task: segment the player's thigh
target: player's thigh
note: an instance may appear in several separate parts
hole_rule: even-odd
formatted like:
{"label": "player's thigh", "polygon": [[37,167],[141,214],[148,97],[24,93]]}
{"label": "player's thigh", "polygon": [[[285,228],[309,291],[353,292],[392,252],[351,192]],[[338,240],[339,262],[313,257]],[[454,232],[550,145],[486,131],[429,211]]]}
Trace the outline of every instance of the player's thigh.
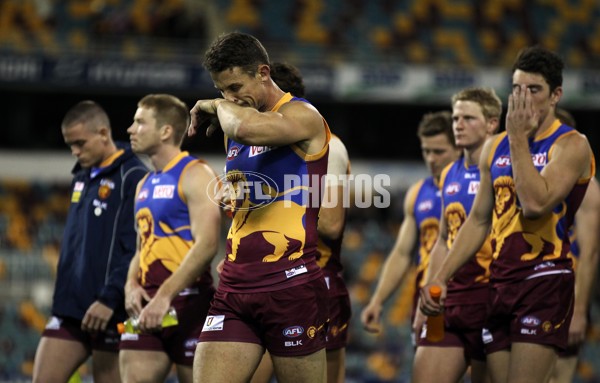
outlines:
{"label": "player's thigh", "polygon": [[322,349],[306,356],[287,356],[287,357],[271,355],[273,363],[275,374],[279,383],[294,383],[313,382],[317,383],[326,381],[326,349]]}
{"label": "player's thigh", "polygon": [[492,383],[503,383],[507,382],[508,376],[508,370],[511,356],[510,351],[506,350],[500,350],[502,351],[497,351],[487,354],[487,367],[488,373],[491,379]]}
{"label": "player's thigh", "polygon": [[512,344],[510,355],[510,364],[508,370],[508,382],[513,383],[542,382],[548,382],[552,373],[557,357],[556,351],[553,347],[544,345],[520,342],[516,342]]}
{"label": "player's thigh", "polygon": [[164,382],[170,370],[171,362],[168,356],[163,352],[142,350],[122,349],[119,353],[119,363],[121,378],[122,382]]}
{"label": "player's thigh", "polygon": [[206,341],[197,344],[194,361],[193,372],[194,382],[199,383],[209,382],[220,383],[227,383],[248,382],[251,378],[259,363],[264,353],[264,348],[260,345],[255,343],[233,342]]}
{"label": "player's thigh", "polygon": [[462,378],[467,369],[467,364],[464,354],[464,349],[459,347],[445,347],[419,346],[416,351],[413,363],[412,378],[412,383],[428,383],[432,382],[441,383],[456,383]]}
{"label": "player's thigh", "polygon": [[62,383],[66,382],[79,366],[85,362],[89,355],[87,348],[82,343],[74,341],[51,337],[41,337],[36,353],[34,363],[33,378],[33,382],[48,383],[53,383],[55,382]]}
{"label": "player's thigh", "polygon": [[327,383],[343,383],[345,380],[345,348],[339,348],[341,349],[329,350],[326,351],[327,367]]}
{"label": "player's thigh", "polygon": [[97,350],[93,350],[92,355],[92,360],[94,383],[107,383],[120,382],[119,356],[118,352],[103,351]]}
{"label": "player's thigh", "polygon": [[269,352],[266,350],[261,360],[259,365],[253,375],[250,383],[267,383],[271,382],[273,375],[273,366],[271,358]]}
{"label": "player's thigh", "polygon": [[178,383],[192,383],[193,381],[193,366],[180,364],[176,364],[176,370],[178,379]]}
{"label": "player's thigh", "polygon": [[578,356],[572,356],[568,357],[559,357],[556,362],[553,373],[550,383],[571,383],[574,379],[577,367],[578,360]]}

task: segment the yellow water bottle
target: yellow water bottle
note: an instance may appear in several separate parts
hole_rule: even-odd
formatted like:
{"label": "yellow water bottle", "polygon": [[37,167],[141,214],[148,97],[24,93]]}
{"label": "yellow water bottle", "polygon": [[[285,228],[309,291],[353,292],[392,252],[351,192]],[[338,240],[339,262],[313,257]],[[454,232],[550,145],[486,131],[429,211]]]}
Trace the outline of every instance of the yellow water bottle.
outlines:
{"label": "yellow water bottle", "polygon": [[[142,331],[139,329],[138,318],[134,317],[135,318],[130,318],[123,322],[117,324],[117,329],[120,334],[126,333],[133,334],[138,334]],[[178,320],[176,311],[172,306],[164,316],[161,324],[162,328],[178,325]]]}
{"label": "yellow water bottle", "polygon": [[[427,316],[426,329],[426,340],[432,342],[438,342],[443,340],[445,334],[444,329],[444,316],[442,312],[437,315],[433,316]],[[434,301],[439,302],[441,295],[442,290],[439,286],[435,285],[429,288],[430,295]]]}

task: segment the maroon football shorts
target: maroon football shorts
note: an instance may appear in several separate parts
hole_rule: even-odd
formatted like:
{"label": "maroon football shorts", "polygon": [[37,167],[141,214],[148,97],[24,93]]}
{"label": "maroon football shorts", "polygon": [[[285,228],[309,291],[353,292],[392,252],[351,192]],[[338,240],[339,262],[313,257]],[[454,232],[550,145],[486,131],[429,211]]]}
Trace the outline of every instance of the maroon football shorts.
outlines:
{"label": "maroon football shorts", "polygon": [[519,342],[540,344],[554,347],[558,350],[566,349],[568,341],[568,332],[573,310],[574,298],[574,276],[571,272],[542,276],[511,284],[492,286],[490,313],[486,322],[483,340],[488,354],[509,348],[512,343]]}
{"label": "maroon football shorts", "polygon": [[239,342],[260,344],[273,355],[280,356],[302,356],[312,354],[326,347],[326,324],[328,317],[328,293],[324,278],[318,278],[304,284],[276,291],[256,293],[233,293],[217,290],[198,342]]}
{"label": "maroon football shorts", "polygon": [[81,328],[81,321],[72,318],[64,317],[52,316],[49,320],[42,334],[43,337],[56,338],[77,342],[83,344],[90,353],[93,350],[119,353],[119,341],[120,337],[115,326],[106,330],[107,331],[94,333],[83,331]]}
{"label": "maroon football shorts", "polygon": [[482,339],[482,329],[487,315],[487,304],[474,304],[472,305],[459,305],[447,306],[444,311],[445,331],[444,339],[438,342],[430,342],[426,340],[426,327],[425,325],[417,342],[418,347],[458,347],[463,348],[466,360],[473,360],[485,361],[486,358],[484,346]]}
{"label": "maroon football shorts", "polygon": [[178,325],[164,328],[160,331],[151,333],[133,334],[125,333],[121,335],[121,339],[120,350],[158,351],[166,353],[173,362],[180,365],[192,366],[197,342],[199,336],[210,305],[214,290],[209,290],[200,290],[200,294],[192,294],[184,296],[178,296],[173,304],[177,313]]}
{"label": "maroon football shorts", "polygon": [[351,316],[351,304],[349,295],[329,296],[329,321],[327,326],[326,341],[326,350],[335,350],[345,348],[348,343],[348,327]]}

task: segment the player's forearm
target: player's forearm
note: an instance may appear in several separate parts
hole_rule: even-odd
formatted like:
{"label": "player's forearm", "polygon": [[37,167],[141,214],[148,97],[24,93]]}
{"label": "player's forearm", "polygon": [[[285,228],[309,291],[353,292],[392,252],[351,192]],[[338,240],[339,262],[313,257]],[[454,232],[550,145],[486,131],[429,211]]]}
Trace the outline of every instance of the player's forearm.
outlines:
{"label": "player's forearm", "polygon": [[129,266],[125,283],[127,287],[128,284],[138,283],[138,274],[140,266],[140,256],[139,252],[136,252],[129,265]]}
{"label": "player's forearm", "polygon": [[459,231],[448,253],[436,274],[430,279],[440,280],[447,283],[457,270],[476,254],[483,244],[489,232],[489,226],[484,222],[478,222],[471,216],[469,216]]}
{"label": "player's forearm", "polygon": [[591,254],[585,254],[583,252],[580,256],[579,266],[577,269],[575,281],[575,303],[574,310],[582,313],[587,311],[589,306],[596,273],[598,265],[599,254],[597,249]]}
{"label": "player's forearm", "polygon": [[406,255],[397,254],[399,255],[390,255],[384,264],[380,278],[375,291],[371,299],[371,300],[383,305],[396,290],[405,276],[410,264],[410,257]]}
{"label": "player's forearm", "polygon": [[216,254],[218,246],[216,243],[212,245],[202,242],[196,242],[184,258],[182,262],[172,275],[162,283],[156,294],[167,298],[171,301],[184,289],[189,286],[202,275],[202,274],[208,267]]}

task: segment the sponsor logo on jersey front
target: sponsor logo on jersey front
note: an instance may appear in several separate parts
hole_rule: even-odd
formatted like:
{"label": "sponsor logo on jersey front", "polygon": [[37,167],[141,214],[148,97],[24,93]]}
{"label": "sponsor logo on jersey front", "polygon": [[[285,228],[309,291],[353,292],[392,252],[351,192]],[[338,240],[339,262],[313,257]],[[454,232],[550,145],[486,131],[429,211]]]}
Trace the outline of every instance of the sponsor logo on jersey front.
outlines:
{"label": "sponsor logo on jersey front", "polygon": [[469,182],[468,190],[468,194],[471,195],[475,195],[477,192],[479,188],[480,182],[478,181],[473,181]]}
{"label": "sponsor logo on jersey front", "polygon": [[174,193],[175,187],[174,185],[158,185],[154,188],[153,195],[152,199],[171,199],[174,197]]}
{"label": "sponsor logo on jersey front", "polygon": [[272,146],[251,146],[249,152],[249,157],[253,157],[258,155],[263,154],[275,148]]}

